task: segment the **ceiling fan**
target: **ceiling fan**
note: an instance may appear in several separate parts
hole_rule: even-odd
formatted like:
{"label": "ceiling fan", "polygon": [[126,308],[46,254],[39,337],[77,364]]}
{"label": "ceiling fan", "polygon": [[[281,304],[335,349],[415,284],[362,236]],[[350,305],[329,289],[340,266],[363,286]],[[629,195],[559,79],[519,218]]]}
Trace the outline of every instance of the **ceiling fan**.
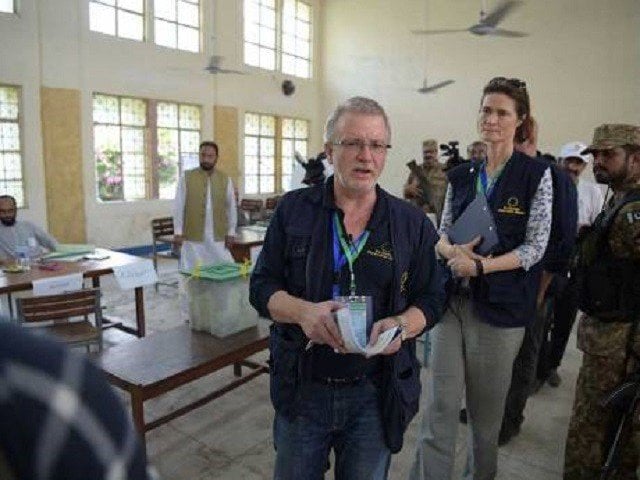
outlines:
{"label": "ceiling fan", "polygon": [[223,60],[223,57],[218,55],[212,55],[209,61],[209,64],[203,69],[212,74],[245,74],[247,73],[239,70],[223,68],[221,64]]}
{"label": "ceiling fan", "polygon": [[453,80],[446,80],[430,85],[429,86],[426,77],[423,81],[423,86],[416,91],[424,94],[433,92],[441,88],[449,85],[456,82]]}
{"label": "ceiling fan", "polygon": [[446,33],[469,32],[475,35],[482,36],[488,35],[517,38],[528,36],[528,33],[498,28],[498,24],[515,8],[519,6],[523,2],[516,0],[502,0],[492,11],[487,11],[486,0],[482,0],[479,22],[465,29],[416,30],[411,33],[418,34],[437,34]]}

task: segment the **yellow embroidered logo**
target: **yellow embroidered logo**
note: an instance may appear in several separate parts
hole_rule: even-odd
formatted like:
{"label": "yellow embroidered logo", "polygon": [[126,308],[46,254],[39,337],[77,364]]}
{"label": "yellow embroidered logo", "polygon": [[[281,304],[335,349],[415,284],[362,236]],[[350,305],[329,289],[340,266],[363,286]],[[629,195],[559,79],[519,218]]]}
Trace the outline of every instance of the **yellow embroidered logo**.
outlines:
{"label": "yellow embroidered logo", "polygon": [[407,286],[409,276],[408,275],[408,271],[406,271],[402,273],[400,281],[400,291],[401,295],[407,295],[408,291]]}
{"label": "yellow embroidered logo", "polygon": [[525,215],[525,211],[520,208],[518,198],[514,197],[509,197],[505,205],[504,205],[498,209],[498,212],[511,215]]}
{"label": "yellow embroidered logo", "polygon": [[367,254],[377,257],[390,262],[393,261],[393,255],[390,244],[387,242],[375,248],[370,248],[372,249],[367,250]]}

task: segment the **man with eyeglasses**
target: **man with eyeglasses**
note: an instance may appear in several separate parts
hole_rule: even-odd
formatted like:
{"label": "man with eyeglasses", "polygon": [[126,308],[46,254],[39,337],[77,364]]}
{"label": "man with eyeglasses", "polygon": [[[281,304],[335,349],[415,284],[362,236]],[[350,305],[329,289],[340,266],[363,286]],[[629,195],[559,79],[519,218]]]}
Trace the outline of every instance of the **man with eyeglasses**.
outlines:
{"label": "man with eyeglasses", "polygon": [[14,263],[19,254],[23,253],[26,255],[36,255],[41,253],[45,250],[55,250],[58,244],[56,240],[46,232],[29,221],[21,221],[17,220],[17,204],[15,198],[9,195],[0,195],[0,263],[6,265]]}
{"label": "man with eyeglasses", "polygon": [[[429,220],[418,210],[383,190],[377,183],[385,165],[390,138],[390,126],[385,112],[377,102],[369,98],[353,97],[337,107],[328,119],[325,129],[325,151],[335,173],[324,183],[286,193],[271,222],[250,282],[250,300],[261,316],[272,318],[270,349],[271,399],[276,411],[274,422],[274,444],[277,454],[274,479],[324,479],[330,449],[335,451],[335,477],[346,479],[366,478],[376,480],[387,478],[391,455],[401,448],[396,433],[407,424],[392,423],[382,405],[388,397],[387,379],[403,371],[403,387],[411,392],[417,409],[420,387],[419,368],[415,353],[415,337],[434,325],[440,315],[444,296],[436,263],[434,247],[438,237]],[[365,329],[371,345],[385,331],[398,327],[401,333],[378,355],[369,358],[348,352],[335,320],[336,311],[343,308],[359,321],[357,327]]]}
{"label": "man with eyeglasses", "polygon": [[429,202],[425,201],[423,189],[417,176],[414,172],[411,172],[403,189],[404,198],[408,200],[415,205],[422,209],[425,214],[431,215],[436,224],[439,223],[443,207],[447,183],[447,179],[443,166],[438,159],[438,142],[434,139],[428,139],[423,142],[422,147],[423,162],[420,166],[428,188],[428,194]]}

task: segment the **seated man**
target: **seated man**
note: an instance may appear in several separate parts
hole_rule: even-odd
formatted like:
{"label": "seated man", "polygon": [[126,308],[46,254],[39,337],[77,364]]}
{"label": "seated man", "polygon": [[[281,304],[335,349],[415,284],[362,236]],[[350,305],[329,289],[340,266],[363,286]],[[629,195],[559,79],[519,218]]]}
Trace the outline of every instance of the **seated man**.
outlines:
{"label": "seated man", "polygon": [[17,206],[15,198],[9,195],[0,195],[0,263],[4,264],[11,263],[18,255],[19,248],[38,250],[34,253],[42,253],[42,249],[55,250],[58,244],[56,240],[40,228],[27,221],[16,221],[17,210]]}

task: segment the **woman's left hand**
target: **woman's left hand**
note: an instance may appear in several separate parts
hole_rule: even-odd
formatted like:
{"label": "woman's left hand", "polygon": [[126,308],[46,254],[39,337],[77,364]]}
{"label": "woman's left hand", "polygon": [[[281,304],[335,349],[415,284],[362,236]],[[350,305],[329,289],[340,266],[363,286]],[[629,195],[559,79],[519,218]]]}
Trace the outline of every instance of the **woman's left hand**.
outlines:
{"label": "woman's left hand", "polygon": [[[385,331],[398,326],[398,322],[392,317],[388,317],[374,323],[370,335],[369,345],[375,344],[379,335]],[[395,353],[401,348],[401,338],[399,333],[394,340],[381,352],[381,355],[390,355]]]}
{"label": "woman's left hand", "polygon": [[477,267],[475,261],[465,255],[457,255],[449,260],[447,264],[451,269],[455,276],[462,278],[474,277],[478,275]]}

